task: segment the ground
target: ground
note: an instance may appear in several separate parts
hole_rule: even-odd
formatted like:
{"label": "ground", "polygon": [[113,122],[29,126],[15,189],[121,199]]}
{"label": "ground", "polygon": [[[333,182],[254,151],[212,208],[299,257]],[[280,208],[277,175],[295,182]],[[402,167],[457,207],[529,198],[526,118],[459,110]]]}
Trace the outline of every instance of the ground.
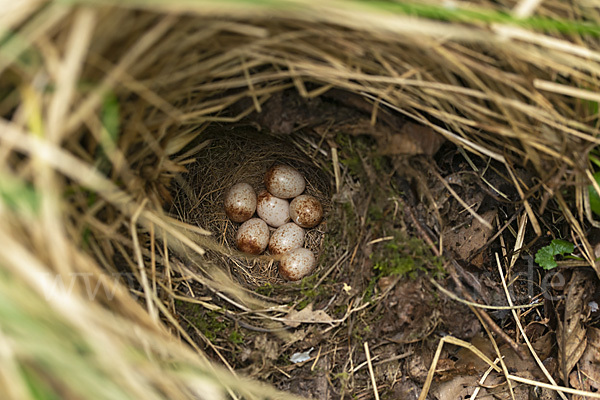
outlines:
{"label": "ground", "polygon": [[[193,341],[218,363],[225,363],[237,373],[269,382],[283,390],[316,399],[374,398],[376,390],[381,399],[418,399],[433,362],[436,368],[428,398],[442,400],[490,395],[498,399],[558,399],[554,391],[526,384],[506,385],[505,373],[492,371],[482,385],[477,384],[489,368],[484,359],[494,360],[498,351],[503,355],[507,374],[547,383],[549,374],[559,385],[594,391],[598,388],[598,305],[600,294],[596,272],[580,263],[561,262],[558,268],[547,270],[535,263],[535,253],[556,238],[569,239],[568,225],[553,200],[542,205],[544,190],[526,164],[509,171],[503,164],[463,151],[428,129],[381,109],[377,125],[370,125],[372,105],[355,96],[333,91],[318,99],[305,100],[290,92],[278,93],[264,107],[265,111],[241,122],[245,127],[269,132],[279,140],[290,140],[304,148],[331,183],[331,200],[319,244],[320,257],[317,272],[299,283],[289,283],[269,273],[254,285],[238,278],[253,291],[278,304],[294,305],[297,323],[266,321],[241,312],[198,285],[185,291],[212,298],[212,309],[182,300],[176,304],[180,321]],[[522,199],[509,177],[512,173],[519,179],[544,231],[539,237],[528,224]],[[448,342],[434,361],[436,349],[442,338]],[[482,351],[479,356],[464,347],[471,345]],[[513,304],[522,306],[510,310],[507,292]]]}

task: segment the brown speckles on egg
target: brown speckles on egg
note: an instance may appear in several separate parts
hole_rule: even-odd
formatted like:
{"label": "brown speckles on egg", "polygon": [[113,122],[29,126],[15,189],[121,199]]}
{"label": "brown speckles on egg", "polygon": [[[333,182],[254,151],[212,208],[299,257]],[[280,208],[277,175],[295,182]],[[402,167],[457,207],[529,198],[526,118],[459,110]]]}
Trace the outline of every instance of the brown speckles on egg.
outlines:
{"label": "brown speckles on egg", "polygon": [[265,185],[268,191],[275,196],[284,199],[292,198],[298,196],[304,191],[306,184],[303,176],[295,168],[285,165],[278,164],[269,169],[265,175]]}
{"label": "brown speckles on egg", "polygon": [[225,195],[224,206],[225,212],[230,219],[235,222],[244,222],[251,218],[255,211],[257,203],[257,198],[254,190],[248,183],[239,183],[232,186]]}
{"label": "brown speckles on egg", "polygon": [[323,209],[321,203],[315,197],[308,195],[302,195],[295,198],[290,204],[290,217],[295,223],[304,228],[311,228],[320,223],[323,217]]}
{"label": "brown speckles on egg", "polygon": [[258,255],[262,253],[266,248],[269,242],[269,237],[270,233],[267,224],[262,220],[258,218],[252,218],[241,225],[238,230],[236,238],[236,244],[239,250],[246,253]]}
{"label": "brown speckles on egg", "polygon": [[316,265],[316,258],[311,250],[304,248],[299,248],[284,254],[281,259],[279,266],[279,271],[283,278],[291,281],[295,281],[299,280],[313,272]]}
{"label": "brown speckles on egg", "polygon": [[276,230],[271,236],[269,243],[269,250],[273,255],[282,254],[303,246],[305,235],[304,229],[292,222],[283,225]]}
{"label": "brown speckles on egg", "polygon": [[289,202],[286,200],[275,196],[265,190],[259,192],[256,209],[258,216],[264,220],[269,225],[277,228],[289,221]]}

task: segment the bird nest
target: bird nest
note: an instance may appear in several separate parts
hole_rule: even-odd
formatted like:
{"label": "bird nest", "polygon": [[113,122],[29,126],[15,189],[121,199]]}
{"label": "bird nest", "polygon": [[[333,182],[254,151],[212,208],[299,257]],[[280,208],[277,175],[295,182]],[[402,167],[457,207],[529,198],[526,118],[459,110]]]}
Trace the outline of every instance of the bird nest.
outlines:
{"label": "bird nest", "polygon": [[[223,205],[225,192],[234,184],[244,182],[250,184],[257,193],[265,189],[264,178],[266,172],[273,164],[285,164],[296,168],[305,178],[307,185],[304,193],[314,196],[320,201],[326,215],[331,206],[331,175],[324,171],[324,160],[318,158],[322,155],[298,136],[285,138],[246,127],[211,127],[202,137],[203,143],[202,150],[192,157],[196,160],[188,166],[188,172],[181,177],[174,186],[174,200],[171,212],[185,222],[208,230],[217,242],[205,254],[206,259],[224,268],[241,283],[253,287],[284,282],[277,270],[277,257],[271,256],[268,251],[263,256],[252,256],[238,251],[235,244],[236,233],[240,224],[233,222],[226,216]],[[306,230],[305,247],[313,251],[318,260],[326,231],[327,221],[325,216],[325,220],[315,227]]]}

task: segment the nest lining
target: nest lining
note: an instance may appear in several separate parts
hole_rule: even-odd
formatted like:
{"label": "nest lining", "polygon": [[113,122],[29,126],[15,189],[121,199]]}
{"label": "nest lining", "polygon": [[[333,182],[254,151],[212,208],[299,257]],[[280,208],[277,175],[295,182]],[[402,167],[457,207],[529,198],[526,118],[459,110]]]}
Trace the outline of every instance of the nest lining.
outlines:
{"label": "nest lining", "polygon": [[235,245],[235,237],[239,224],[233,222],[224,214],[223,203],[224,195],[228,188],[237,183],[244,182],[249,183],[257,193],[264,189],[264,174],[271,166],[278,163],[290,165],[298,170],[305,178],[307,184],[305,193],[315,197],[323,204],[325,219],[318,226],[306,230],[304,247],[309,248],[319,258],[325,233],[327,213],[330,208],[331,177],[323,170],[324,166],[316,159],[317,155],[302,151],[298,142],[251,128],[241,126],[226,127],[212,126],[200,137],[207,142],[207,146],[194,157],[196,161],[188,167],[189,172],[178,181],[172,211],[184,221],[210,231],[221,248],[209,250],[206,255],[207,260],[225,268],[243,284],[253,287],[261,286],[267,283],[280,283],[284,281],[278,274],[276,260],[270,256],[268,251],[262,256],[250,256],[238,251]]}

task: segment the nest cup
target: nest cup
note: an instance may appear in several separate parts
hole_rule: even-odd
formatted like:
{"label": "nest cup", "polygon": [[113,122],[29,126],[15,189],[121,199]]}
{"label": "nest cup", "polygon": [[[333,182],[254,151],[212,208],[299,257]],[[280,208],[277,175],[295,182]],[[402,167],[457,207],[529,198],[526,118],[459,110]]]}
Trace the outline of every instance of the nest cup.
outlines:
{"label": "nest cup", "polygon": [[[236,248],[235,242],[237,230],[241,224],[233,222],[226,216],[223,205],[226,192],[233,184],[245,182],[251,185],[257,194],[265,188],[264,177],[267,170],[275,164],[285,164],[295,168],[305,177],[306,187],[304,193],[313,196],[319,200],[323,206],[325,218],[317,227],[305,230],[305,247],[312,250],[318,261],[325,233],[327,213],[331,206],[331,178],[323,169],[322,161],[304,145],[299,134],[282,137],[248,127],[236,126],[224,128],[216,126],[208,129],[199,139],[206,141],[206,146],[194,156],[195,162],[188,166],[189,172],[179,179],[175,191],[172,212],[186,222],[210,231],[219,246],[207,251],[205,259],[225,269],[239,282],[249,287],[255,287],[270,283],[279,283],[284,281],[278,272],[276,259],[271,257],[268,250],[261,256],[253,256],[242,253]],[[272,233],[276,228],[269,227]]]}

